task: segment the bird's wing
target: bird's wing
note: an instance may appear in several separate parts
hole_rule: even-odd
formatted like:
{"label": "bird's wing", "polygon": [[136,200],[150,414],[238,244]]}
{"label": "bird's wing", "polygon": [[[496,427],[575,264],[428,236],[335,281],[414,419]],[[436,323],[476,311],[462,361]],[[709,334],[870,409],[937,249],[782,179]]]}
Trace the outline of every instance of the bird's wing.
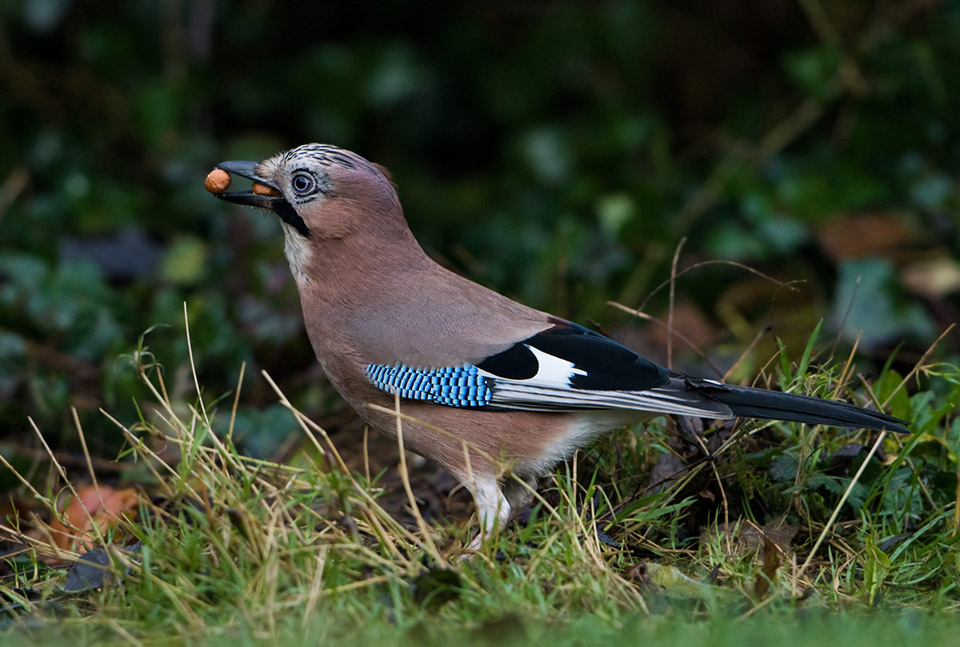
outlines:
{"label": "bird's wing", "polygon": [[392,365],[370,364],[367,368],[367,375],[375,385],[386,391],[396,390],[403,397],[430,401],[451,406],[478,407],[550,412],[573,411],[588,409],[626,409],[646,412],[728,418],[733,416],[729,407],[688,390],[665,369],[610,339],[572,323],[557,320],[551,328],[528,337],[474,364],[444,367],[416,367],[399,364]]}
{"label": "bird's wing", "polygon": [[492,381],[491,404],[507,408],[541,411],[567,411],[583,409],[629,409],[643,412],[728,418],[733,416],[730,409],[718,401],[706,398],[689,389],[671,372],[609,338],[572,323],[562,321],[553,327],[520,342],[478,364],[479,373]]}
{"label": "bird's wing", "polygon": [[436,368],[370,364],[367,368],[368,377],[378,387],[406,398],[424,400],[450,406],[550,412],[608,409],[621,409],[660,414],[699,416],[720,419],[739,417],[764,418],[840,426],[907,431],[902,420],[844,402],[733,385],[678,374],[656,364],[611,339],[572,323],[557,319],[554,325],[474,364]]}

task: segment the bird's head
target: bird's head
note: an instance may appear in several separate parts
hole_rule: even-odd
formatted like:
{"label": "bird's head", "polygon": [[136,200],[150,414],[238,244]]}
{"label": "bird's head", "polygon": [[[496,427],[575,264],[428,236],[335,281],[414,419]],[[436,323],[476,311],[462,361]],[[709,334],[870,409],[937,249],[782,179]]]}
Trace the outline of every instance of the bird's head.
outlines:
{"label": "bird's head", "polygon": [[304,238],[343,238],[361,227],[394,229],[399,222],[406,228],[394,187],[386,170],[349,151],[325,144],[307,144],[278,154],[260,162],[244,161],[230,161],[217,164],[216,169],[253,180],[253,191],[229,192],[222,190],[215,193],[218,198],[235,203],[263,208],[273,212],[285,223],[288,236],[294,233]]}
{"label": "bird's head", "polygon": [[[260,162],[234,161],[220,163],[207,179],[207,188],[219,198],[230,202],[257,207],[273,212],[282,221],[285,237],[285,252],[299,286],[314,282],[314,278],[337,272],[359,276],[373,281],[398,269],[391,265],[391,259],[406,269],[426,262],[426,257],[407,226],[394,186],[386,169],[352,152],[328,145],[308,144],[278,154]],[[254,181],[252,190],[227,192],[231,179],[227,174],[235,174]]]}

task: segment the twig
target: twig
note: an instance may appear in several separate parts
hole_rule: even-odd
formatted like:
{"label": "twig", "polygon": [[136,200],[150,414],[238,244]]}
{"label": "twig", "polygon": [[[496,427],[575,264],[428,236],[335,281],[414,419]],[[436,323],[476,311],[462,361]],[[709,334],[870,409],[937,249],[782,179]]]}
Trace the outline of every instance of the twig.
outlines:
{"label": "twig", "polygon": [[[231,452],[229,452],[212,428],[205,406],[202,392],[200,388],[196,369],[194,359],[190,334],[187,304],[184,300],[183,307],[187,346],[191,371],[204,424],[211,440],[218,448],[224,461],[223,467],[225,470],[228,464],[234,468],[240,468]],[[230,430],[232,433],[233,418],[232,416]],[[239,398],[239,387],[238,390],[236,398]]]}
{"label": "twig", "polygon": [[676,247],[671,266],[668,315],[667,320],[667,367],[672,370],[672,343],[673,323],[675,300],[675,293],[677,273],[677,269],[680,253],[687,239],[682,237]]}
{"label": "twig", "polygon": [[911,371],[907,374],[896,388],[889,394],[887,398],[882,404],[885,407],[892,399],[897,392],[920,370],[924,363],[931,354],[935,348],[958,324],[952,322],[944,331],[928,348],[915,364]]}
{"label": "twig", "polygon": [[695,270],[704,267],[714,265],[728,265],[748,272],[777,285],[780,288],[796,289],[791,287],[791,282],[784,282],[740,262],[720,259],[714,259],[695,263],[686,267],[658,285],[650,292],[638,308],[640,310],[644,310],[650,299],[654,296],[662,289],[670,285],[675,279]]}
{"label": "twig", "polygon": [[5,458],[1,452],[0,455],[0,462],[33,494],[36,499],[45,502],[49,501],[46,497],[42,496],[32,485],[29,480],[22,476],[19,471],[14,468]]}
{"label": "twig", "polygon": [[852,371],[854,356],[861,340],[862,332],[857,334],[857,336],[839,377],[837,381],[837,386],[832,395],[832,399],[836,399],[842,390],[847,379]]}
{"label": "twig", "polygon": [[763,336],[770,332],[771,326],[767,326],[758,332],[731,367],[723,374],[721,381],[726,382],[729,378],[736,370],[747,356],[752,352]]}

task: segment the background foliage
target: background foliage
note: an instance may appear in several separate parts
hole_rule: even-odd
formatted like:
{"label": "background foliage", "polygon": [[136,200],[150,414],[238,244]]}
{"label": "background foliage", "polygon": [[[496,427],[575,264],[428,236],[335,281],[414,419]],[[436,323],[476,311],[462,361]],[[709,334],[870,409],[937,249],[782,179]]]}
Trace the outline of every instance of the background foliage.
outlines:
{"label": "background foliage", "polygon": [[[582,321],[593,321],[662,362],[664,337],[658,327],[633,325],[608,299],[664,317],[672,257],[685,236],[678,268],[718,259],[742,262],[782,282],[803,281],[790,289],[728,264],[696,268],[678,279],[674,323],[724,370],[765,327],[773,327],[734,377],[750,378],[772,357],[777,336],[797,355],[820,317],[830,338],[849,346],[861,331],[862,371],[903,341],[894,366],[909,365],[958,314],[960,231],[960,3],[948,1],[581,2],[331,3],[31,0],[0,2],[0,234],[0,449],[24,465],[36,458],[26,416],[32,417],[56,447],[75,451],[74,406],[96,454],[113,458],[123,439],[98,408],[131,423],[143,391],[128,355],[148,328],[146,343],[161,363],[174,398],[192,390],[183,331],[183,301],[187,301],[200,380],[211,397],[231,392],[245,361],[244,397],[237,421],[237,440],[249,454],[270,456],[296,426],[259,375],[265,368],[299,407],[320,418],[336,411],[338,399],[322,379],[303,332],[296,291],[281,254],[281,231],[271,219],[221,203],[203,191],[204,174],[219,160],[260,158],[314,140],[347,147],[391,168],[412,228],[435,259],[530,304]],[[956,357],[956,334],[938,349],[943,358]],[[694,355],[677,361],[705,373]],[[0,474],[0,493],[16,483]]]}
{"label": "background foliage", "polygon": [[[936,641],[954,625],[906,612],[868,619],[820,614],[838,608],[957,608],[960,340],[955,330],[919,361],[939,335],[960,317],[960,2],[953,0],[556,1],[293,3],[270,0],[0,0],[0,334],[0,453],[14,469],[0,468],[0,631],[36,643],[45,635],[155,644],[189,635],[267,641],[359,636],[449,644],[444,632],[493,643],[510,636],[570,644],[612,634],[742,643],[745,634],[821,643],[841,633],[871,644]],[[413,489],[429,526],[416,527],[390,440],[378,450],[325,382],[302,330],[299,302],[274,219],[220,202],[203,191],[203,176],[220,160],[261,158],[310,140],[342,145],[390,168],[414,232],[438,262],[523,301],[599,328],[653,358],[703,375],[762,382],[828,396],[846,382],[912,421],[914,434],[896,441],[790,425],[717,428],[700,437],[663,420],[614,433],[559,469],[539,506],[466,564],[449,559],[468,539],[469,497],[432,466],[409,462]],[[327,454],[299,452],[308,418],[332,433]],[[63,559],[84,537],[109,564],[106,570]],[[643,322],[608,300],[666,320],[690,342],[668,343],[662,324]],[[197,399],[184,328],[184,301],[202,397]],[[763,609],[772,613],[755,626],[726,620]],[[65,471],[58,474],[30,422],[34,422]],[[260,371],[267,370],[289,400],[281,402]],[[228,416],[244,366],[236,420]],[[663,287],[676,266],[675,298]],[[92,454],[89,472],[78,426]],[[855,371],[844,363],[856,344]]]}
{"label": "background foliage", "polygon": [[[268,219],[216,202],[201,189],[204,173],[220,159],[256,159],[309,140],[352,148],[392,169],[413,228],[430,252],[460,271],[536,306],[617,329],[622,322],[603,304],[609,297],[635,307],[668,275],[674,247],[687,235],[681,268],[703,258],[741,260],[784,281],[808,281],[789,296],[739,270],[713,265],[679,284],[690,327],[706,342],[745,342],[767,323],[780,338],[804,338],[821,315],[849,341],[862,329],[868,353],[907,338],[919,348],[956,316],[960,74],[960,6],[946,2],[585,3],[559,2],[436,7],[429,3],[387,3],[375,9],[267,3],[34,1],[0,3],[0,113],[6,126],[0,134],[0,437],[18,438],[29,414],[47,431],[71,433],[70,405],[111,444],[97,407],[128,413],[135,389],[131,365],[115,360],[155,323],[174,326],[151,334],[149,343],[172,375],[183,368],[182,301],[189,302],[206,387],[227,392],[244,360],[254,394],[262,367],[284,383],[301,383],[309,410],[322,411],[332,403],[327,389],[312,385],[316,369],[301,329],[296,293],[283,265],[278,228]],[[273,425],[250,414],[250,429]]]}

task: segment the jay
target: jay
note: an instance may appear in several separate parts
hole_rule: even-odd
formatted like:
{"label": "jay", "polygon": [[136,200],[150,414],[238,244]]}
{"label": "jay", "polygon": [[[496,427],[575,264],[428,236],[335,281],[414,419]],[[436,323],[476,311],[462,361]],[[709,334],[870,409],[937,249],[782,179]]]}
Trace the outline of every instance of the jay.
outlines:
{"label": "jay", "polygon": [[260,162],[232,161],[219,164],[211,174],[235,174],[254,181],[253,191],[227,192],[222,184],[207,187],[222,200],[266,209],[278,217],[285,235],[284,250],[299,290],[306,330],[317,357],[333,386],[371,427],[396,435],[395,397],[400,399],[405,446],[445,467],[474,494],[481,528],[477,542],[531,501],[531,488],[501,488],[501,460],[506,459],[514,474],[530,483],[605,432],[653,415],[674,414],[712,419],[761,418],[822,425],[906,432],[903,420],[845,402],[732,385],[670,371],[613,340],[571,322],[518,303],[440,266],[423,251],[407,225],[395,188],[385,169],[350,151],[323,144],[306,144]]}

